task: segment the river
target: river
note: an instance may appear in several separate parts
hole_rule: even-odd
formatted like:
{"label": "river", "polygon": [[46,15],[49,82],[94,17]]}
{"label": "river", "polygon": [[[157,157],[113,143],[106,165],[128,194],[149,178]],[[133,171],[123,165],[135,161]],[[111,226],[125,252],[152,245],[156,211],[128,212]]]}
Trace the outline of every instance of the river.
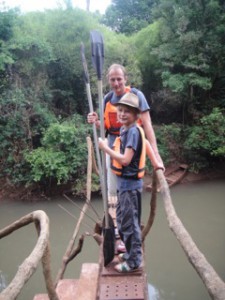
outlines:
{"label": "river", "polygon": [[[148,276],[150,300],[211,300],[202,282],[189,262],[174,235],[168,227],[163,202],[160,194],[158,194],[156,217],[152,228],[145,242],[146,266]],[[224,179],[177,185],[171,189],[171,196],[178,216],[200,250],[222,279],[225,280],[225,186]],[[60,205],[70,211],[76,219],[80,213],[79,209],[64,198],[59,198],[29,203],[17,201],[0,203],[0,228],[4,227],[32,211],[41,209],[46,212],[50,220],[50,238],[51,260],[53,277],[54,279],[60,266],[62,257],[72,236],[77,221],[58,206]],[[0,240],[0,285],[7,285],[14,276],[19,266],[32,250],[37,240],[37,235],[34,225],[31,224]],[[98,262],[98,255],[99,247],[91,237],[86,237],[82,252],[69,265],[65,274],[65,278],[79,278],[82,262]],[[17,300],[32,300],[35,294],[45,292],[45,286],[41,265],[25,286]],[[142,218],[144,223],[148,218],[150,193],[146,191],[143,195]],[[81,228],[80,232],[92,232],[93,221],[85,216],[85,223]],[[94,198],[92,204],[102,217],[102,203],[100,198]],[[92,218],[98,219],[93,211],[89,209],[88,213]],[[81,208],[84,203],[80,200],[75,199]]]}

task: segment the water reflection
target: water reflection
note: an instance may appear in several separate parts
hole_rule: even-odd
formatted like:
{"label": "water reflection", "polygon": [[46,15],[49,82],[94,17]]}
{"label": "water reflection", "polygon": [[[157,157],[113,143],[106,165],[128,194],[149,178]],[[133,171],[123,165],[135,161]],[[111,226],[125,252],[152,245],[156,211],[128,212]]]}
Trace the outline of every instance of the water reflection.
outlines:
{"label": "water reflection", "polygon": [[0,292],[5,289],[7,285],[6,278],[2,271],[0,269]]}
{"label": "water reflection", "polygon": [[160,297],[159,292],[156,287],[148,283],[148,289],[149,299],[154,300],[160,300]]}

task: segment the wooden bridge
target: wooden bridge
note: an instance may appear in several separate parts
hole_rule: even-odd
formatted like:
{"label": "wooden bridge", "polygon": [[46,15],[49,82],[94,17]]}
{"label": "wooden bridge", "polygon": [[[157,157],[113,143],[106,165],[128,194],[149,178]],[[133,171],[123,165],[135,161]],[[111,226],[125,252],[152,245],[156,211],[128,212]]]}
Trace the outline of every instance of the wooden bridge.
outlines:
{"label": "wooden bridge", "polygon": [[[104,268],[104,260],[102,247],[100,247],[99,259],[99,263],[83,263],[79,279],[64,279],[59,281],[56,290],[59,300],[135,300],[149,300],[148,294],[147,275],[145,269],[145,264],[143,260],[140,270],[133,273],[122,274],[115,271],[114,266],[119,262],[118,257],[117,246],[120,242],[119,238],[116,239],[115,256],[112,262]],[[109,212],[115,223],[116,215],[116,206],[117,198],[112,196],[109,200]],[[33,300],[49,300],[48,294],[37,294]]]}
{"label": "wooden bridge", "polygon": [[[56,290],[59,300],[107,300],[131,300],[135,299],[144,300],[148,300],[147,277],[143,267],[139,272],[127,274],[120,274],[113,269],[113,265],[118,261],[116,256],[114,260],[108,267],[104,267],[96,263],[83,263],[79,279],[64,279],[59,281]],[[34,300],[49,300],[48,294],[39,294],[34,297]]]}

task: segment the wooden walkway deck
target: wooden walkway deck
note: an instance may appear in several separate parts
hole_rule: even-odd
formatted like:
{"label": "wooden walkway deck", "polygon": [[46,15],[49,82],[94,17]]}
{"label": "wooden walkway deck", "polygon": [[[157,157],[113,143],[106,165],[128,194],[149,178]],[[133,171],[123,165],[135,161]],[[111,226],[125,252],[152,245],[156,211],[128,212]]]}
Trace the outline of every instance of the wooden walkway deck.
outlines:
{"label": "wooden walkway deck", "polygon": [[[147,275],[145,271],[145,262],[143,261],[141,268],[136,272],[125,274],[121,274],[114,270],[114,266],[119,262],[117,250],[115,250],[115,256],[112,262],[108,266],[104,267],[104,260],[102,247],[100,247],[99,258],[99,263],[84,263],[82,266],[80,277],[79,279],[64,279],[59,282],[56,290],[59,300],[136,300],[149,300],[148,293]],[[109,199],[109,211],[116,225],[116,197]],[[49,300],[48,294],[39,294],[35,296],[33,300]],[[121,241],[117,238],[116,243],[117,244]],[[143,252],[143,258],[144,256],[144,250]]]}
{"label": "wooden walkway deck", "polygon": [[[148,300],[147,275],[146,276],[144,261],[143,262],[140,270],[133,273],[123,274],[119,273],[114,270],[114,266],[119,262],[117,253],[116,252],[114,259],[108,266],[104,267],[103,264],[103,259],[100,263],[99,281],[98,288],[99,286],[98,294],[96,299],[101,300],[133,300],[137,299],[142,300]],[[102,255],[100,255],[100,259],[102,259]],[[119,240],[116,241],[119,243]]]}

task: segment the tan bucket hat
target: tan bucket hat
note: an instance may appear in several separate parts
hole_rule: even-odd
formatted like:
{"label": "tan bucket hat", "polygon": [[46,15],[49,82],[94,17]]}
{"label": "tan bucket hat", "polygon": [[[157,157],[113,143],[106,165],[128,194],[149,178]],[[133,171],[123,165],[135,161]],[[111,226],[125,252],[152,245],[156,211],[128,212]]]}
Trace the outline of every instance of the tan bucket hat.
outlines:
{"label": "tan bucket hat", "polygon": [[114,105],[116,106],[122,104],[127,106],[132,107],[136,109],[140,112],[139,104],[139,100],[137,96],[133,93],[127,93],[115,104]]}

